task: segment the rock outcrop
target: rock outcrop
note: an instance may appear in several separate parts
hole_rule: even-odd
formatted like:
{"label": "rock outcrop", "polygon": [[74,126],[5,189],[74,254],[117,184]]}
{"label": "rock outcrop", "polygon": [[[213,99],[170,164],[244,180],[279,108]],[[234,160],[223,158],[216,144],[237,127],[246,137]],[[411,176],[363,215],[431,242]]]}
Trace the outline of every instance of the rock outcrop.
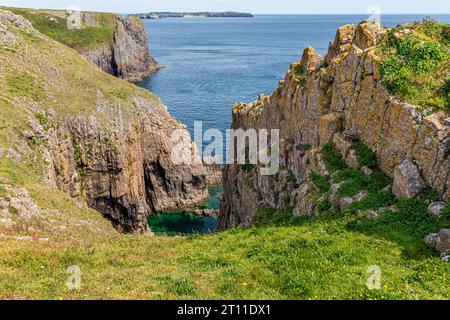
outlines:
{"label": "rock outcrop", "polygon": [[433,234],[428,235],[424,240],[427,244],[435,248],[437,252],[441,253],[441,257],[442,261],[446,262],[450,262],[450,229],[442,229],[438,232]]}
{"label": "rock outcrop", "polygon": [[[106,72],[131,82],[140,82],[162,67],[150,55],[148,36],[143,23],[137,16],[124,16],[108,13],[84,12],[76,13],[72,16],[70,11],[52,10],[19,9],[11,8],[15,13],[30,19],[35,28],[54,39],[70,46]],[[67,19],[75,19],[73,30],[67,30]],[[68,32],[77,36],[77,40],[65,39]],[[60,34],[62,29],[66,33]],[[38,19],[34,20],[37,15]]]}
{"label": "rock outcrop", "polygon": [[388,33],[385,29],[369,20],[357,25],[348,25],[338,29],[335,40],[331,43],[325,57],[321,57],[311,48],[305,49],[301,61],[293,64],[277,90],[270,96],[249,104],[243,103],[236,104],[233,109],[232,129],[280,129],[280,170],[276,175],[264,176],[260,173],[261,165],[254,165],[251,171],[242,170],[241,165],[227,165],[224,169],[224,199],[221,210],[220,225],[222,229],[237,226],[250,226],[253,222],[258,208],[265,207],[277,209],[289,206],[294,207],[294,214],[311,215],[318,214],[313,205],[317,202],[318,195],[311,183],[309,176],[312,171],[322,175],[329,175],[323,161],[322,148],[330,140],[350,167],[360,168],[351,140],[356,138],[375,153],[379,167],[385,174],[394,179],[394,192],[399,196],[415,196],[427,183],[445,200],[450,199],[450,116],[442,111],[428,114],[409,104],[391,97],[383,85],[379,69],[382,54],[378,46]]}
{"label": "rock outcrop", "polygon": [[[105,73],[74,51],[38,32],[27,20],[8,11],[0,10],[0,87],[1,121],[11,125],[1,128],[0,148],[5,159],[0,165],[7,165],[5,180],[10,181],[16,166],[19,173],[24,171],[24,166],[29,169],[29,179],[63,191],[107,217],[118,230],[126,233],[133,232],[150,233],[146,218],[153,212],[187,208],[206,202],[208,198],[206,168],[201,164],[176,164],[171,157],[175,145],[182,145],[196,156],[197,152],[195,145],[190,139],[187,129],[170,114],[159,98],[147,91]],[[12,196],[0,203],[2,212],[9,207],[27,207],[27,193],[21,189],[0,188],[11,191]],[[181,132],[178,139],[172,138],[172,132]],[[123,26],[127,31],[131,26]]]}
{"label": "rock outcrop", "polygon": [[139,18],[133,16],[125,17],[117,15],[114,27],[113,41],[99,46],[98,48],[76,49],[89,60],[99,66],[104,71],[131,82],[138,82],[147,78],[162,67],[151,57],[149,47],[148,36],[143,23]]}

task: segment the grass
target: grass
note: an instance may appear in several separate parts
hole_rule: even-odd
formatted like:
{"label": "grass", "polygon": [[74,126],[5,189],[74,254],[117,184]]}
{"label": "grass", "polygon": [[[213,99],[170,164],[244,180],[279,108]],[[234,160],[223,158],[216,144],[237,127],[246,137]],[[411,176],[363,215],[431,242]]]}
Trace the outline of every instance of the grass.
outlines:
{"label": "grass", "polygon": [[42,33],[57,41],[76,49],[89,49],[113,42],[113,36],[115,28],[115,15],[106,13],[89,13],[97,22],[98,26],[95,27],[87,26],[83,23],[84,27],[81,29],[71,29],[67,28],[67,19],[52,14],[48,11],[30,9],[12,8],[7,8],[15,13],[21,15],[32,23],[33,27]]}
{"label": "grass", "polygon": [[37,79],[37,78],[26,72],[22,72],[12,75],[11,77],[7,78],[6,83],[11,95],[17,96],[26,97],[38,102],[44,99],[45,95],[45,91],[43,83]]}
{"label": "grass", "polygon": [[[356,215],[330,212],[316,219],[296,218],[282,214],[277,218],[246,230],[232,230],[209,235],[198,235],[187,237],[165,237],[147,238],[142,236],[88,237],[80,243],[60,243],[3,239],[0,249],[0,298],[82,299],[92,298],[161,299],[218,299],[449,299],[450,265],[441,262],[435,253],[422,242],[422,238],[429,232],[437,230],[449,222],[428,219],[422,208],[415,210],[412,216],[408,211],[412,207],[405,205],[400,214],[388,213],[375,221],[365,220]],[[69,292],[65,284],[69,275],[66,271],[69,265],[78,265],[81,270],[81,289]],[[368,278],[367,269],[372,265],[378,265],[382,272],[382,287],[378,290],[370,290],[365,286]]]}
{"label": "grass", "polygon": [[[450,111],[450,80],[449,76],[450,56],[450,40],[444,31],[447,24],[430,19],[426,19],[421,23],[416,23],[402,26],[390,30],[386,43],[382,47],[382,54],[387,57],[380,65],[380,72],[383,78],[383,82],[390,94],[394,95],[423,109]],[[406,29],[412,30],[414,32],[405,34],[400,37],[394,35]]]}

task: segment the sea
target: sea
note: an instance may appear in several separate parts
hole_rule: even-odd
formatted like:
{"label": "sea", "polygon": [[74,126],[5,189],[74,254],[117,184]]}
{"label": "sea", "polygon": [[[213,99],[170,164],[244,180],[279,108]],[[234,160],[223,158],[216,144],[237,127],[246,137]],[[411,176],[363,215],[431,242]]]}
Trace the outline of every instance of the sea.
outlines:
{"label": "sea", "polygon": [[[161,97],[171,113],[181,122],[186,124],[193,136],[194,121],[202,121],[204,130],[212,128],[223,131],[230,127],[232,105],[237,102],[250,102],[256,100],[259,93],[271,94],[289,68],[290,64],[300,60],[303,49],[307,46],[313,46],[320,54],[325,54],[329,44],[334,38],[338,27],[351,23],[357,23],[369,17],[365,15],[257,15],[253,18],[171,18],[156,20],[143,20],[148,33],[151,52],[158,62],[167,66],[139,85]],[[383,25],[390,26],[422,20],[427,15],[382,15],[380,18]],[[450,22],[450,15],[430,15],[441,21]]]}
{"label": "sea", "polygon": [[[151,53],[159,63],[167,66],[139,85],[160,96],[172,114],[181,122],[187,126],[193,138],[194,121],[202,121],[202,130],[217,129],[223,132],[230,127],[232,105],[237,102],[250,102],[256,100],[260,93],[271,94],[287,71],[291,63],[300,60],[303,49],[307,46],[313,46],[320,54],[325,54],[329,44],[334,38],[338,27],[351,23],[357,23],[369,17],[362,15],[257,15],[253,18],[172,18],[144,21],[148,33]],[[155,233],[170,235],[214,232],[217,227],[217,217],[196,217],[177,212],[150,216],[149,224]],[[422,20],[425,15],[382,15],[381,20],[382,25],[391,26]],[[209,207],[216,209],[219,205],[215,196],[218,190],[210,190],[211,196]],[[450,15],[434,15],[430,17],[450,23]]]}

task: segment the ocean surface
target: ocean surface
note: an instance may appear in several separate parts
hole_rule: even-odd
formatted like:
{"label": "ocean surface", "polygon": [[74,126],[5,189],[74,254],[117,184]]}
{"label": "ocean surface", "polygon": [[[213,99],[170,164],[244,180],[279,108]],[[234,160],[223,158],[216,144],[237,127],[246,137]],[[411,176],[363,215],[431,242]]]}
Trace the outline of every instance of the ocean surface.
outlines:
{"label": "ocean surface", "polygon": [[[236,102],[250,102],[256,99],[259,93],[271,94],[290,67],[291,62],[299,61],[304,47],[312,46],[322,54],[326,53],[329,42],[333,40],[338,27],[350,23],[356,23],[368,17],[361,15],[260,15],[253,18],[204,18],[144,20],[149,36],[152,55],[162,64],[167,66],[140,85],[160,96],[176,119],[188,126],[192,136],[194,121],[203,121],[203,129],[215,128],[224,131],[230,127],[232,106]],[[213,232],[217,227],[217,217],[197,217],[175,212],[151,216],[148,222],[154,233],[170,235]],[[380,17],[382,24],[389,26],[421,20],[424,16],[416,15],[388,15]],[[213,194],[208,207],[218,208],[217,199]],[[433,17],[450,23],[450,15],[437,15]]]}
{"label": "ocean surface", "polygon": [[[231,121],[231,108],[235,102],[250,102],[256,99],[259,93],[270,94],[277,86],[292,62],[299,61],[304,47],[312,46],[322,54],[326,53],[329,42],[333,40],[338,27],[350,23],[356,23],[368,17],[367,15],[258,15],[254,18],[204,18],[144,20],[148,32],[152,54],[158,61],[167,66],[146,81],[140,84],[161,97],[173,115],[181,122],[187,125],[192,134],[194,121],[203,121],[203,129],[214,128],[222,130],[229,128]],[[389,26],[420,20],[425,16],[417,15],[383,15],[381,19],[382,24]],[[436,15],[432,17],[450,23],[450,15]]]}

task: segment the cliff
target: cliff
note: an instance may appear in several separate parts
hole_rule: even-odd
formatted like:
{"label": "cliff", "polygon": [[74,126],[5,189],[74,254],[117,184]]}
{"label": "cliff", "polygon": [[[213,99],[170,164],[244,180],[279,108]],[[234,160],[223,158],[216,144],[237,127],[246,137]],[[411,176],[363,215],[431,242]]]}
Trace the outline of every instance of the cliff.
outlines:
{"label": "cliff", "polygon": [[[29,209],[38,207],[34,202],[45,202],[45,197],[60,190],[75,198],[79,207],[88,206],[102,213],[119,231],[150,233],[146,218],[153,212],[188,207],[207,201],[206,171],[203,165],[175,165],[170,158],[174,146],[180,142],[194,151],[196,146],[190,141],[186,128],[173,118],[158,97],[145,90],[105,73],[96,66],[80,56],[77,52],[37,31],[29,21],[8,11],[0,10],[0,122],[0,167],[1,183],[0,194],[8,205],[2,206],[3,220],[7,225],[14,225],[14,219],[21,216],[38,215],[39,210]],[[180,130],[183,134],[183,140],[171,140],[173,130]],[[64,215],[68,215],[77,208],[63,210]],[[47,204],[48,208],[61,210],[53,204]],[[33,192],[37,187],[41,192]]]}
{"label": "cliff", "polygon": [[[224,169],[224,201],[221,208],[220,225],[222,229],[238,226],[248,227],[257,222],[260,208],[282,209],[291,207],[293,215],[318,215],[323,207],[342,209],[352,202],[380,200],[374,208],[389,207],[391,191],[396,196],[414,198],[430,186],[446,202],[450,197],[450,137],[448,59],[448,27],[428,20],[423,25],[413,24],[388,30],[370,21],[338,28],[335,40],[330,44],[327,55],[323,58],[312,48],[305,48],[300,62],[294,63],[276,91],[271,95],[249,104],[243,103],[236,104],[233,109],[232,129],[280,129],[280,171],[274,176],[262,176],[260,164],[245,167],[241,165],[227,165]],[[388,177],[375,181],[374,171]],[[405,101],[423,101],[423,105],[414,105]],[[343,188],[344,176],[349,179]]]}
{"label": "cliff", "polygon": [[76,50],[92,62],[96,64],[104,71],[131,82],[140,82],[162,67],[151,57],[149,48],[148,37],[143,23],[136,17],[124,17],[117,14],[90,12],[82,12],[78,15],[74,14],[74,24],[73,28],[68,28],[68,19],[72,17],[70,12],[54,10],[43,10],[12,8],[6,8],[24,17],[32,23],[33,27],[42,33]]}

